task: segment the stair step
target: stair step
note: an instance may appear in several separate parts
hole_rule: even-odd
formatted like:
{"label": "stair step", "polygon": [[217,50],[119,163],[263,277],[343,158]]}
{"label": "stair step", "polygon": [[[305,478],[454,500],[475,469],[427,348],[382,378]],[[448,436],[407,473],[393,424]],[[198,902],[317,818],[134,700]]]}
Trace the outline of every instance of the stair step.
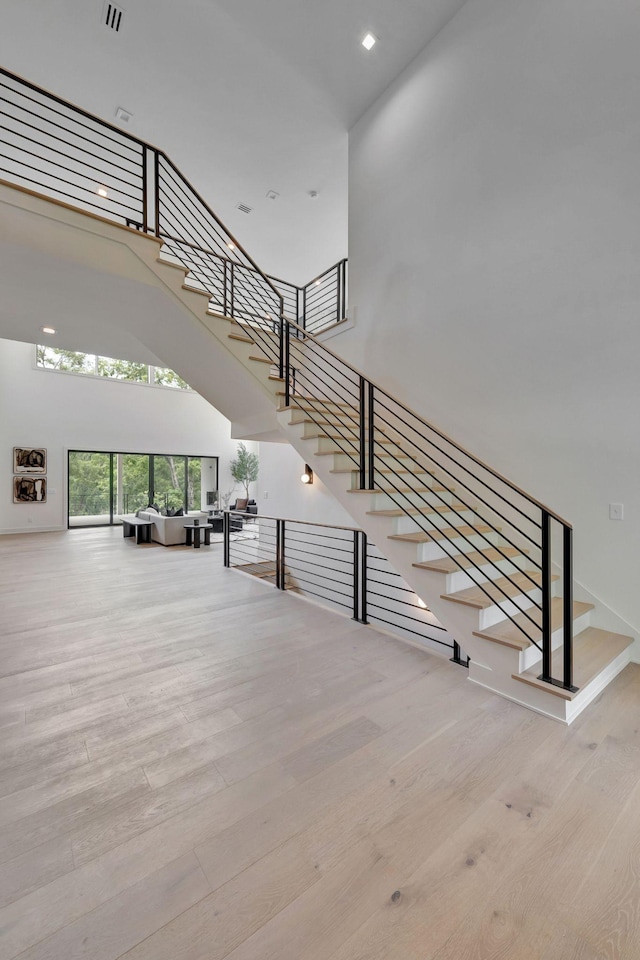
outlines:
{"label": "stair step", "polygon": [[268,378],[270,380],[275,381],[284,382],[284,378],[279,376],[273,375],[270,374]]}
{"label": "stair step", "polygon": [[183,291],[193,293],[201,296],[207,299],[207,300],[211,300],[212,294],[195,286],[191,286],[187,284],[183,284],[182,287]]}
{"label": "stair step", "polygon": [[[517,625],[521,625],[525,629],[532,629],[532,625],[529,619],[518,613],[512,620],[506,620],[480,631],[473,631],[473,635],[482,638],[516,649],[525,649],[530,643]],[[562,598],[552,598],[551,605],[552,632],[563,626],[563,603]],[[573,606],[573,621],[595,608],[593,604],[574,601]],[[540,624],[541,631],[541,612],[535,607],[528,611],[530,617]]]}
{"label": "stair step", "polygon": [[[397,475],[409,475],[416,476],[429,475],[427,468],[414,470],[410,469],[397,469],[375,468],[375,474],[383,476],[388,475],[394,476]],[[329,471],[333,474],[340,474],[349,473],[359,469],[356,465],[355,467],[336,468]],[[337,451],[331,451],[334,453]],[[451,492],[452,487],[449,491]]]}
{"label": "stair step", "polygon": [[[399,508],[395,509],[386,509],[367,511],[367,515],[397,518],[407,516],[417,516],[432,513],[443,513],[466,510],[472,509],[460,503],[455,503],[450,505],[425,506],[425,508],[417,507],[410,507],[405,510]],[[425,564],[414,564],[414,566],[428,566]],[[436,563],[439,561],[432,561]]]}
{"label": "stair step", "polygon": [[[340,434],[333,434],[322,431],[314,434],[309,434],[301,437],[302,440],[316,439],[326,439],[351,443],[358,446],[359,440],[356,432],[353,436],[344,436]],[[391,444],[395,441],[383,436],[375,440],[376,443],[385,444]],[[340,450],[331,451],[339,454]],[[306,423],[313,423],[313,421],[303,421]]]}
{"label": "stair step", "polygon": [[492,528],[486,525],[472,526],[468,525],[464,526],[446,528],[439,531],[435,529],[429,532],[419,531],[411,533],[389,535],[388,539],[392,540],[409,542],[414,543],[424,543],[436,540],[446,539],[448,540],[453,539],[491,532],[495,532]]}
{"label": "stair step", "polygon": [[[588,627],[574,638],[573,645],[574,673],[573,683],[580,691],[598,675],[634,642],[633,638],[593,627]],[[520,674],[512,674],[514,679],[539,688],[566,700],[573,700],[576,694],[539,680],[540,664]],[[553,651],[551,674],[555,677],[562,678],[562,665],[563,649],[560,647]]]}
{"label": "stair step", "polygon": [[480,566],[485,563],[495,563],[506,557],[510,559],[526,552],[512,547],[501,547],[499,552],[495,547],[481,551],[473,551],[467,554],[462,553],[457,556],[455,560],[449,557],[445,557],[434,560],[414,563],[413,567],[430,570],[447,574],[458,572],[461,567],[465,569],[472,568],[474,564]]}
{"label": "stair step", "polygon": [[229,339],[231,339],[255,345],[255,341],[248,337],[244,335],[233,333],[227,335]]}
{"label": "stair step", "polygon": [[277,361],[275,361],[267,357],[261,356],[250,355],[249,360],[266,363],[272,366],[276,365]]}
{"label": "stair step", "polygon": [[[485,609],[508,598],[512,598],[535,589],[535,584],[541,585],[541,575],[536,571],[530,574],[531,579],[523,573],[515,574],[510,577],[505,577],[483,583],[482,589],[478,586],[469,587],[451,594],[442,594],[440,598],[479,609]],[[553,575],[551,580],[558,580],[559,576]]]}
{"label": "stair step", "polygon": [[349,489],[345,492],[352,494],[363,494],[365,493],[370,495],[375,493],[390,494],[411,494],[416,493],[420,494],[433,493],[448,493],[453,491],[438,484],[431,487],[405,487],[401,488],[385,487],[377,485],[372,489],[359,489],[355,488]]}

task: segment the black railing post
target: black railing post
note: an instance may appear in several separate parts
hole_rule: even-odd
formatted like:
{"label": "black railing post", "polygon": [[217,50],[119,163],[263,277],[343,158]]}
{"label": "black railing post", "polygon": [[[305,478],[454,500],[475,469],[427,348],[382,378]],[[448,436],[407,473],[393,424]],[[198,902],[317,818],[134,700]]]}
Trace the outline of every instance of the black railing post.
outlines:
{"label": "black railing post", "polygon": [[148,173],[147,168],[148,162],[147,147],[145,143],[142,148],[142,215],[143,219],[142,228],[144,233],[148,233]]}
{"label": "black railing post", "polygon": [[159,237],[161,233],[160,204],[160,175],[159,152],[154,149],[154,204],[155,226],[155,235]]}
{"label": "black railing post", "polygon": [[359,531],[355,530],[353,532],[353,616],[353,620],[360,621],[360,592],[361,588],[360,577],[360,540]]}
{"label": "black railing post", "polygon": [[291,329],[289,321],[285,321],[281,313],[281,326],[284,322],[284,369],[283,374],[285,387],[284,396],[285,407],[289,407],[291,396],[291,379],[290,356],[290,347]]}
{"label": "black railing post", "polygon": [[451,657],[449,661],[467,668],[469,667],[470,657],[463,658],[461,649],[459,645],[455,639],[453,642],[453,657]]}
{"label": "black railing post", "polygon": [[228,309],[228,267],[226,259],[223,263],[223,313],[226,317],[229,315],[227,311]]}
{"label": "black railing post", "polygon": [[285,521],[282,519],[276,519],[276,585],[277,589],[286,590],[285,559]]}
{"label": "black railing post", "polygon": [[573,685],[573,575],[572,552],[572,528],[565,524],[563,528],[563,687],[574,692],[578,689]]}
{"label": "black railing post", "polygon": [[341,315],[341,275],[340,264],[336,264],[335,280],[336,290],[336,315],[335,322],[339,323],[342,318]]}
{"label": "black railing post", "polygon": [[374,386],[372,382],[368,382],[368,414],[367,418],[368,426],[368,488],[374,490],[375,455],[374,454]]}
{"label": "black railing post", "polygon": [[228,301],[229,311],[228,316],[235,319],[235,265],[232,260],[229,264],[229,271],[230,275],[229,280],[229,303]]}
{"label": "black railing post", "polygon": [[551,596],[552,583],[551,576],[551,515],[543,508],[541,517],[542,579],[541,585],[542,593],[542,672],[538,679],[548,682],[552,682],[551,669],[552,645]]}
{"label": "black railing post", "polygon": [[368,624],[367,598],[368,588],[368,540],[365,532],[361,530],[360,535],[361,542],[360,557],[361,564],[360,581],[361,594],[360,621],[364,624]]}
{"label": "black railing post", "polygon": [[230,513],[226,509],[223,513],[223,518],[224,564],[225,568],[230,566]]}
{"label": "black railing post", "polygon": [[306,285],[302,290],[302,315],[301,319],[300,324],[305,331],[307,326],[307,314],[306,310],[307,290]]}
{"label": "black railing post", "polygon": [[366,414],[365,405],[366,401],[365,382],[364,376],[360,375],[359,378],[359,489],[365,489],[366,469],[365,460],[366,462]]}

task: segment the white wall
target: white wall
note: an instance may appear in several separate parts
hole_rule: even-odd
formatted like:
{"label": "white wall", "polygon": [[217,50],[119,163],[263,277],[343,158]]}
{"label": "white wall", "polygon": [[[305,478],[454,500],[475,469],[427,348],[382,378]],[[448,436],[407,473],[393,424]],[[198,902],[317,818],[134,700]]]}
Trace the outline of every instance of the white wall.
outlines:
{"label": "white wall", "polygon": [[[230,423],[197,393],[36,369],[34,345],[0,339],[0,441],[5,467],[4,480],[0,487],[0,533],[66,528],[67,449],[76,449],[211,456],[220,456],[220,490],[229,489],[234,483],[229,474],[229,462],[236,455],[237,443],[230,438]],[[13,504],[12,499],[12,450],[14,446],[42,446],[47,448],[48,500],[42,504]],[[258,444],[246,441],[247,449],[257,450]],[[203,472],[203,488],[207,482]]]}
{"label": "white wall", "polygon": [[259,446],[260,465],[258,483],[258,508],[260,514],[281,518],[287,518],[353,527],[358,526],[322,483],[315,474],[313,485],[305,485],[299,480],[304,468],[304,462],[292,447],[286,443],[261,442]]}
{"label": "white wall", "polygon": [[[640,6],[621,0],[476,0],[469,2],[352,130],[350,141],[350,292],[357,325],[335,341],[335,347],[460,441],[575,524],[575,576],[632,624],[640,624],[637,572],[640,566],[640,446],[638,432],[638,369],[640,358],[640,236],[638,159],[640,143]],[[608,520],[609,502],[624,503],[624,522]]]}

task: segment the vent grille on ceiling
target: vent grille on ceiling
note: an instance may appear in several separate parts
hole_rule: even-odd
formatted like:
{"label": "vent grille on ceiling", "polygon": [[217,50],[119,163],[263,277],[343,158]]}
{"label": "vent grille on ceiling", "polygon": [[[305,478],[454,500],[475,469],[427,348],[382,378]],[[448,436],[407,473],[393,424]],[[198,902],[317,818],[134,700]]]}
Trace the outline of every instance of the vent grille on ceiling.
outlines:
{"label": "vent grille on ceiling", "polygon": [[106,2],[104,8],[103,21],[106,26],[118,33],[123,22],[124,10],[112,3]]}
{"label": "vent grille on ceiling", "polygon": [[250,214],[251,213],[253,208],[252,208],[245,204],[240,202],[236,205],[236,209],[246,214]]}

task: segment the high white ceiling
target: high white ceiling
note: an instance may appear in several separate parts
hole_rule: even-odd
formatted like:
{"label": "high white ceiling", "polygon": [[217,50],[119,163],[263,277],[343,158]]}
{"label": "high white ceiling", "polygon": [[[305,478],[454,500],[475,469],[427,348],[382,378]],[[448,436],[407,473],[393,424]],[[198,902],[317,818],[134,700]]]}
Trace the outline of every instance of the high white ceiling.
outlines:
{"label": "high white ceiling", "polygon": [[[180,0],[123,0],[124,19],[117,34],[102,24],[104,0],[1,0],[0,64],[113,122],[118,105],[134,113],[128,130],[165,150],[265,271],[302,284],[347,253],[347,133],[350,126],[457,11],[466,0]],[[379,38],[369,54],[359,42],[368,30]],[[236,210],[238,201],[254,208],[249,216]],[[280,194],[276,201],[266,199],[269,189]]]}

